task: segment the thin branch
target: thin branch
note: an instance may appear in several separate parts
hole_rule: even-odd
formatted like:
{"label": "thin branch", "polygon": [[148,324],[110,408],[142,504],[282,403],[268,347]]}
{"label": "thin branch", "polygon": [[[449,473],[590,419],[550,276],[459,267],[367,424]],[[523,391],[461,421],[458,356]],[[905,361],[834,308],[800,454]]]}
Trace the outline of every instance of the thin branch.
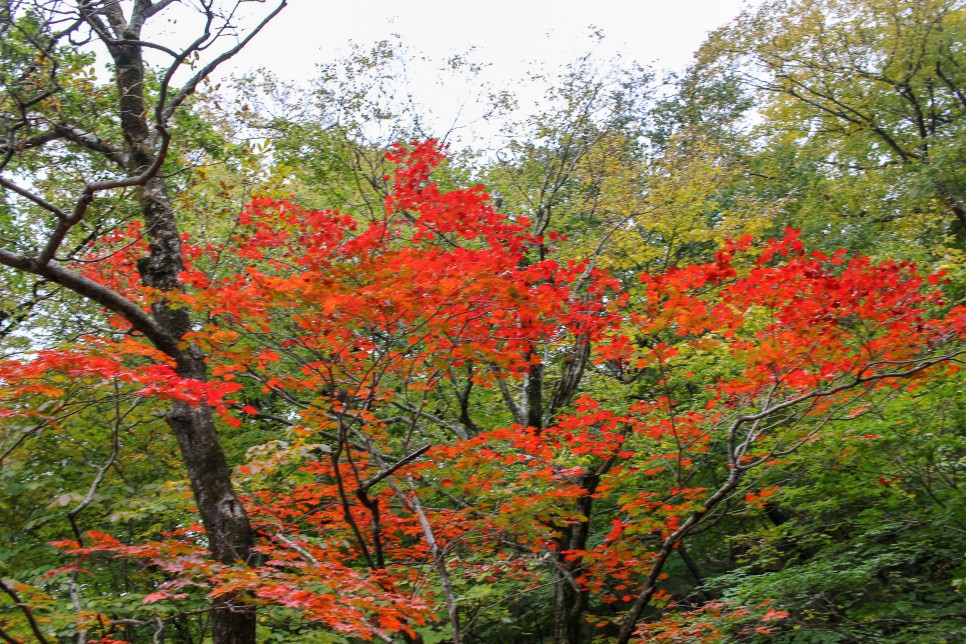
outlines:
{"label": "thin branch", "polygon": [[41,197],[23,188],[0,176],[0,186],[9,190],[32,202],[43,209],[55,215],[59,220],[64,221],[69,219],[68,214],[55,205],[48,202]]}
{"label": "thin branch", "polygon": [[[22,601],[18,594],[0,578],[0,589],[10,597],[25,616],[29,624],[31,629],[40,644],[50,644],[49,640],[45,637],[41,631],[31,608],[26,603]],[[18,644],[16,640],[11,640]]]}
{"label": "thin branch", "polygon": [[213,72],[220,65],[234,56],[246,46],[281,10],[287,6],[287,0],[282,0],[275,9],[264,18],[240,41],[233,47],[220,55],[206,65],[187,81],[165,107],[166,93],[171,78],[176,69],[196,47],[200,46],[208,36],[207,30],[203,39],[196,40],[179,58],[170,68],[162,85],[161,95],[158,101],[158,109],[156,113],[157,122],[165,125],[174,112],[196,89],[199,83]]}
{"label": "thin branch", "polygon": [[[54,129],[40,132],[28,138],[17,141],[13,140],[9,143],[0,145],[0,150],[3,154],[12,156],[14,153],[39,147],[62,136],[62,134]],[[0,168],[4,167],[7,163],[2,163]]]}
{"label": "thin branch", "polygon": [[445,548],[440,548],[432,527],[419,501],[412,477],[408,476],[407,481],[411,494],[407,496],[403,494],[394,486],[394,490],[403,502],[416,516],[440,578],[440,584],[443,590],[444,598],[451,627],[451,637],[453,644],[461,644],[462,638],[459,617],[459,603],[446,565]]}
{"label": "thin branch", "polygon": [[391,466],[383,470],[378,474],[365,482],[360,486],[360,490],[366,492],[373,486],[383,480],[397,471],[401,468],[415,460],[428,451],[433,446],[427,445],[401,459]]}
{"label": "thin branch", "polygon": [[24,644],[20,640],[16,640],[11,636],[0,626],[0,639],[2,639],[9,644]]}
{"label": "thin branch", "polygon": [[180,0],[160,0],[157,2],[146,2],[147,7],[144,13],[145,19],[153,16],[172,4]]}

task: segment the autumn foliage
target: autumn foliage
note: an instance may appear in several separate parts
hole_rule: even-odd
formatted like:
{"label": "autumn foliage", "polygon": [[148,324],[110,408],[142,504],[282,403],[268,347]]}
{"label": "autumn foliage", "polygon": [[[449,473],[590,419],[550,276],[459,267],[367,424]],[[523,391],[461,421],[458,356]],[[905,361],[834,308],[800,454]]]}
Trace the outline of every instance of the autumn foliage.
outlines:
{"label": "autumn foliage", "polygon": [[[555,620],[620,640],[711,641],[716,630],[699,626],[706,615],[747,622],[748,632],[764,634],[785,615],[778,607],[737,607],[719,603],[661,622],[640,622],[645,607],[667,605],[673,595],[660,587],[667,562],[696,528],[741,504],[758,508],[774,491],[759,474],[814,442],[875,439],[850,434],[847,422],[884,398],[946,374],[966,335],[966,307],[948,307],[938,289],[942,275],[920,276],[913,265],[806,250],[793,229],[774,241],[727,240],[710,261],[654,274],[613,275],[589,262],[554,260],[557,238],[532,235],[528,220],[496,213],[482,187],[444,192],[431,179],[443,156],[433,141],[395,148],[389,155],[397,167],[383,217],[368,222],[337,211],[307,211],[293,201],[255,198],[239,216],[230,238],[221,246],[194,246],[184,239],[188,265],[178,293],[152,291],[133,278],[143,245],[136,225],[92,245],[86,275],[147,306],[161,298],[192,311],[202,323],[184,338],[209,355],[210,382],[185,381],[165,358],[117,318],[115,331],[22,361],[0,363],[3,414],[47,423],[68,383],[117,384],[141,398],[182,400],[216,409],[229,432],[245,424],[272,423],[279,438],[251,448],[236,472],[259,539],[254,560],[229,567],[206,558],[203,530],[192,521],[152,543],[129,543],[102,530],[56,544],[75,559],[55,575],[82,570],[91,557],[107,555],[134,559],[163,573],[145,604],[235,593],[268,610],[288,610],[348,636],[385,639],[445,619],[458,630],[465,588],[496,583],[521,593],[550,584],[557,587]],[[539,368],[546,376],[539,424],[523,422],[539,399],[518,397]],[[630,401],[601,382],[653,381],[649,394]],[[586,371],[576,369],[581,349],[587,350]]]}

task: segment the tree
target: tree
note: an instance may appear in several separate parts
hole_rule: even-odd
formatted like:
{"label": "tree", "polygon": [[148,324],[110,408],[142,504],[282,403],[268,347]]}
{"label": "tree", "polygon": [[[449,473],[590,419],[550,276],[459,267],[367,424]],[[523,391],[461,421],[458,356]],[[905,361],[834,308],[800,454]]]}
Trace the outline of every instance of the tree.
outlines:
{"label": "tree", "polygon": [[[891,289],[893,266],[874,267],[857,257],[841,273],[834,268],[843,258],[805,255],[793,237],[766,249],[751,272],[733,281],[733,255],[726,250],[716,262],[647,277],[648,303],[631,314],[642,337],[640,350],[626,364],[661,373],[657,391],[629,409],[621,398],[613,410],[588,397],[578,401],[575,413],[562,415],[556,426],[481,436],[476,450],[458,449],[456,471],[476,472],[487,463],[499,463],[503,469],[467,482],[472,491],[483,480],[498,489],[518,489],[519,505],[500,511],[505,524],[519,523],[531,532],[524,542],[555,557],[574,576],[567,581],[585,598],[566,607],[586,610],[595,594],[622,610],[617,641],[628,641],[644,608],[654,596],[665,565],[686,537],[708,520],[720,521],[739,498],[758,499],[755,469],[774,464],[820,436],[835,442],[837,419],[859,414],[878,388],[860,383],[877,371],[889,389],[897,384],[893,367],[906,361],[895,354],[873,358],[880,347],[878,332],[894,323],[861,322],[865,309]],[[692,400],[672,393],[696,374],[678,372],[710,358],[716,362],[716,380]],[[578,642],[585,638],[581,614],[559,623],[555,641]],[[570,513],[552,514],[550,498],[574,500]],[[673,346],[660,340],[664,334],[685,336],[686,341]],[[574,540],[567,535],[599,531],[596,538]],[[900,335],[906,314],[892,308]],[[780,254],[788,253],[788,263],[770,264]],[[840,296],[848,291],[857,297],[849,303]],[[620,358],[609,349],[599,357]]]}
{"label": "tree", "polygon": [[[163,170],[172,141],[171,122],[210,72],[237,52],[287,3],[281,1],[244,36],[217,54],[208,53],[228,36],[236,33],[241,3],[202,2],[198,7],[199,33],[183,48],[147,40],[147,25],[180,5],[172,0],[128,2],[10,2],[3,4],[0,26],[3,37],[3,142],[0,148],[0,181],[6,206],[0,264],[14,271],[30,274],[122,316],[130,332],[141,334],[173,361],[175,372],[190,381],[204,382],[208,376],[203,353],[182,341],[192,325],[187,311],[173,307],[167,297],[158,297],[147,310],[116,291],[95,282],[69,267],[90,240],[115,227],[110,210],[101,209],[105,196],[132,189],[148,243],[147,255],[136,265],[142,281],[162,294],[179,290],[184,261],[179,224]],[[249,560],[253,540],[247,516],[231,485],[230,473],[208,406],[175,401],[165,418],[178,441],[214,559],[224,564]],[[212,626],[215,642],[254,642],[254,616],[228,595],[216,598]],[[83,172],[66,185],[39,169],[36,162],[47,150],[79,159]],[[90,82],[92,58],[80,46],[95,42],[107,49],[115,86],[101,89]],[[169,61],[156,75],[147,69],[146,56],[159,51]],[[107,109],[103,115],[86,111],[92,99]],[[177,85],[174,78],[187,74]]]}
{"label": "tree", "polygon": [[910,255],[925,246],[932,253],[920,259],[951,262],[942,256],[961,248],[964,223],[963,126],[966,109],[963,75],[963,5],[956,0],[871,0],[859,2],[832,0],[780,0],[749,11],[711,36],[699,53],[699,59],[712,75],[737,75],[761,100],[761,128],[768,150],[756,171],[778,183],[783,195],[794,189],[799,202],[797,221],[856,247],[875,239],[877,251]]}
{"label": "tree", "polygon": [[853,421],[849,432],[841,441],[827,442],[794,457],[784,467],[784,480],[772,476],[762,484],[781,484],[766,500],[770,511],[760,510],[757,525],[751,522],[734,538],[737,567],[708,581],[723,600],[751,606],[768,599],[789,613],[780,630],[835,641],[920,642],[955,640],[962,634],[963,602],[951,589],[961,572],[963,499],[955,471],[965,446],[958,428],[963,407],[962,374],[932,383],[881,408],[872,407]]}
{"label": "tree", "polygon": [[[687,538],[746,503],[762,503],[772,492],[761,487],[761,474],[814,443],[842,441],[869,406],[924,384],[963,352],[964,308],[944,309],[937,276],[923,278],[909,265],[806,252],[794,233],[757,249],[748,238],[727,243],[711,262],[641,276],[643,291],[632,300],[609,275],[577,262],[525,261],[542,242],[530,232],[531,222],[497,215],[479,188],[442,193],[429,176],[442,159],[431,142],[394,151],[397,168],[382,219],[359,227],[353,218],[331,211],[307,211],[292,203],[258,199],[240,216],[238,234],[225,247],[190,247],[184,292],[165,294],[171,303],[209,316],[187,339],[207,351],[216,380],[187,392],[185,381],[137,338],[48,353],[5,369],[21,374],[10,395],[58,399],[47,380],[56,371],[119,380],[138,394],[212,405],[233,422],[273,422],[287,437],[252,453],[243,483],[261,540],[262,560],[241,568],[199,564],[201,543],[187,529],[165,541],[131,546],[101,531],[60,545],[83,558],[108,553],[146,561],[170,574],[148,601],[176,603],[192,593],[243,594],[274,616],[284,607],[343,632],[390,641],[394,632],[415,640],[428,617],[425,600],[442,603],[454,641],[477,616],[468,614],[461,589],[485,582],[558,587],[554,641],[581,642],[593,631],[629,642],[654,599],[669,562]],[[587,343],[591,362],[616,378],[658,378],[647,396],[580,397],[545,423],[530,426],[474,413],[482,400],[499,400],[501,389],[521,386],[542,356],[568,349],[574,341]],[[94,253],[112,258],[92,266],[87,276],[144,305],[159,296],[154,289],[125,278],[140,253],[135,229]],[[463,393],[458,417],[440,418],[438,395],[447,385]],[[427,591],[420,561],[428,562],[439,589]],[[224,274],[228,255],[247,267]],[[18,413],[47,414],[36,404]],[[692,388],[693,370],[708,371]]]}
{"label": "tree", "polygon": [[[796,583],[778,598],[761,594],[775,585],[760,570],[770,551],[760,518],[771,517],[786,543],[809,533],[801,489],[787,483],[804,465],[836,472],[851,453],[871,465],[882,462],[871,421],[909,415],[928,384],[956,389],[952,373],[963,352],[965,311],[944,301],[942,274],[923,276],[909,263],[806,250],[795,229],[769,243],[736,236],[743,225],[766,226],[764,198],[740,180],[749,159],[729,149],[746,140],[729,128],[744,108],[728,81],[704,98],[720,108],[707,123],[693,102],[667,106],[650,142],[641,137],[650,118],[639,96],[649,78],[636,73],[611,86],[587,67],[570,70],[554,111],[494,164],[493,174],[511,214],[499,214],[481,187],[449,190],[478,168],[445,162],[434,141],[392,146],[370,139],[358,114],[342,129],[302,118],[228,121],[218,106],[189,112],[185,102],[168,114],[193,156],[216,155],[230,128],[269,126],[282,140],[233,150],[244,188],[233,186],[232,167],[188,174],[178,153],[150,157],[157,175],[117,164],[138,149],[121,136],[125,120],[108,118],[127,94],[98,86],[84,56],[58,49],[56,70],[31,62],[50,15],[35,12],[9,19],[10,104],[29,116],[7,119],[19,143],[6,148],[3,254],[15,288],[3,295],[5,346],[21,353],[0,363],[2,489],[22,495],[24,503],[0,502],[0,514],[13,545],[0,551],[22,559],[3,580],[0,631],[5,639],[196,640],[213,614],[217,639],[321,642],[362,639],[535,640],[750,638],[781,632],[783,618],[818,628],[796,591],[855,550],[802,545],[802,565],[784,569]],[[160,487],[153,503],[121,498],[174,468],[154,419],[163,414],[181,443],[202,522],[197,523],[176,481]],[[898,460],[911,490],[930,490],[946,504],[955,493],[932,479],[951,471],[953,456],[932,468],[929,439],[913,440]],[[68,183],[41,170],[50,158],[77,175],[113,180],[88,186],[78,217],[47,206],[71,201]],[[78,111],[81,95],[105,107],[85,115],[85,132],[100,135],[57,138],[57,125]],[[66,333],[24,334],[39,312],[76,311]],[[946,558],[905,567],[948,604],[949,584],[937,582]],[[107,29],[98,16],[123,20],[114,4],[79,7],[77,29]],[[144,73],[144,105],[167,104],[172,75]],[[721,541],[747,532],[747,558],[720,564]],[[348,102],[380,116],[383,99],[364,82]],[[231,495],[233,531],[209,493],[210,475]],[[220,219],[186,231],[200,204],[216,204]],[[386,64],[387,49],[378,47],[373,62],[360,55],[349,76]],[[179,148],[155,112],[157,153]],[[223,200],[262,189],[237,216]],[[857,484],[831,475],[810,480],[817,489]],[[83,297],[50,299],[52,281]],[[871,604],[857,601],[844,617],[867,616]],[[864,519],[848,529],[875,541]],[[864,568],[866,577],[889,573],[888,563]],[[191,187],[173,201],[164,194],[174,184]],[[855,587],[828,573],[828,589]],[[133,204],[110,184],[144,195]],[[925,620],[948,620],[945,611],[921,611]],[[32,225],[47,212],[51,234]],[[815,521],[844,511],[829,503]],[[305,200],[284,194],[288,185],[307,192]],[[210,442],[189,444],[200,427]],[[46,247],[57,257],[38,265]]]}

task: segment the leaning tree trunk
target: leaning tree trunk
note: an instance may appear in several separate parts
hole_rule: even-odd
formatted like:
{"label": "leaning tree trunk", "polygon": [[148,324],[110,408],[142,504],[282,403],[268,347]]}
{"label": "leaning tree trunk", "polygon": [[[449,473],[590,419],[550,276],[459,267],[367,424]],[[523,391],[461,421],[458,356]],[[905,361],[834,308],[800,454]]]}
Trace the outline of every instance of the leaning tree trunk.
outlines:
{"label": "leaning tree trunk", "polygon": [[[208,537],[211,554],[216,561],[227,565],[250,560],[253,537],[246,511],[234,491],[231,481],[231,471],[217,434],[212,409],[204,404],[194,407],[182,402],[175,402],[165,418],[177,440],[202,522]],[[153,178],[140,189],[141,205],[150,252],[139,264],[143,282],[161,292],[179,289],[178,275],[184,270],[180,236],[172,203],[163,178]],[[179,349],[173,356],[179,376],[205,382],[208,374],[205,357],[198,348],[191,345],[182,348],[181,340],[191,328],[191,320],[186,309],[172,307],[166,300],[152,304],[152,314],[161,331],[177,341]],[[212,620],[213,640],[216,644],[255,644],[255,609],[240,603],[235,595],[227,594],[214,600]]]}
{"label": "leaning tree trunk", "polygon": [[[207,535],[212,558],[225,565],[249,561],[253,544],[253,536],[246,511],[233,489],[230,469],[216,430],[212,409],[205,404],[195,407],[176,401],[166,416],[166,421],[177,439],[201,520]],[[185,268],[176,213],[164,178],[158,174],[139,188],[140,205],[150,253],[138,263],[144,284],[163,292],[180,289],[179,275]],[[144,94],[144,66],[141,48],[135,44],[115,44],[108,47],[115,62],[121,123],[128,154],[128,173],[136,176],[155,163],[159,142],[147,122],[148,109]],[[192,326],[188,312],[163,299],[152,305],[151,312],[160,331],[173,340],[174,347],[161,348],[174,359],[178,376],[205,382],[208,374],[204,356],[198,348],[181,342]],[[240,603],[238,597],[229,593],[214,599],[212,618],[212,636],[215,644],[255,644],[255,608]],[[140,36],[134,28],[119,29],[125,39],[137,40]]]}
{"label": "leaning tree trunk", "polygon": [[[102,180],[91,176],[70,208],[63,208],[40,193],[0,175],[3,196],[13,193],[46,213],[53,225],[37,252],[16,252],[18,244],[5,239],[0,251],[0,265],[42,277],[120,315],[159,350],[171,358],[179,376],[204,382],[209,372],[201,349],[183,341],[193,325],[187,310],[173,306],[165,295],[181,289],[179,278],[184,266],[178,220],[162,171],[170,138],[168,122],[200,85],[221,64],[236,54],[287,5],[286,0],[275,0],[275,7],[247,34],[217,55],[211,47],[219,38],[236,35],[233,10],[222,13],[217,3],[176,0],[89,1],[8,3],[0,14],[0,35],[17,32],[36,52],[36,63],[11,82],[4,81],[0,170],[18,155],[52,144],[70,145],[96,160],[91,169],[107,162],[119,175]],[[247,515],[232,486],[230,469],[216,430],[212,408],[175,402],[165,418],[177,440],[209,544],[212,559],[225,566],[249,562],[254,539]],[[134,300],[58,262],[58,253],[72,229],[83,222],[98,193],[135,189],[150,251],[137,264],[143,282],[161,294],[147,312]],[[76,122],[49,97],[68,90],[57,71],[71,70],[80,57],[69,65],[59,65],[58,54],[95,41],[105,47],[111,59],[117,95],[107,119],[82,117]],[[176,4],[192,5],[204,20],[203,31],[181,50],[142,40],[142,27],[161,12]],[[212,637],[215,644],[255,644],[255,609],[241,598],[227,593],[213,602]],[[150,99],[146,85],[144,50],[172,57],[169,66],[158,73]],[[175,89],[173,79],[189,67],[193,70],[187,81]],[[111,124],[104,133],[96,130],[100,121]],[[202,51],[211,55],[206,65],[199,62]],[[36,32],[27,29],[36,20]],[[233,0],[236,7],[246,0]]]}

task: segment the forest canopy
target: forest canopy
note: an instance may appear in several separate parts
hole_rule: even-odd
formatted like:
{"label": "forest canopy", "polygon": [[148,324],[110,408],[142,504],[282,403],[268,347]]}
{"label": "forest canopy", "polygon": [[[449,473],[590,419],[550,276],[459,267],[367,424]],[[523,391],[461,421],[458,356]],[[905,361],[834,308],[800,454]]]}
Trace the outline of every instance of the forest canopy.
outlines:
{"label": "forest canopy", "polygon": [[[591,52],[541,79],[546,92],[536,111],[517,110],[516,87],[478,88],[474,108],[484,127],[439,118],[413,97],[404,70],[417,51],[401,41],[380,42],[319,65],[316,80],[302,87],[264,69],[214,83],[211,77],[287,5],[216,0],[11,0],[0,5],[0,622],[0,640],[9,643],[500,642],[957,642],[966,639],[964,356],[966,352],[966,7],[961,0],[768,0],[708,35],[688,68],[674,74]],[[479,69],[470,56],[445,60],[440,75],[471,86]],[[152,27],[175,16],[193,36],[177,42]]]}

